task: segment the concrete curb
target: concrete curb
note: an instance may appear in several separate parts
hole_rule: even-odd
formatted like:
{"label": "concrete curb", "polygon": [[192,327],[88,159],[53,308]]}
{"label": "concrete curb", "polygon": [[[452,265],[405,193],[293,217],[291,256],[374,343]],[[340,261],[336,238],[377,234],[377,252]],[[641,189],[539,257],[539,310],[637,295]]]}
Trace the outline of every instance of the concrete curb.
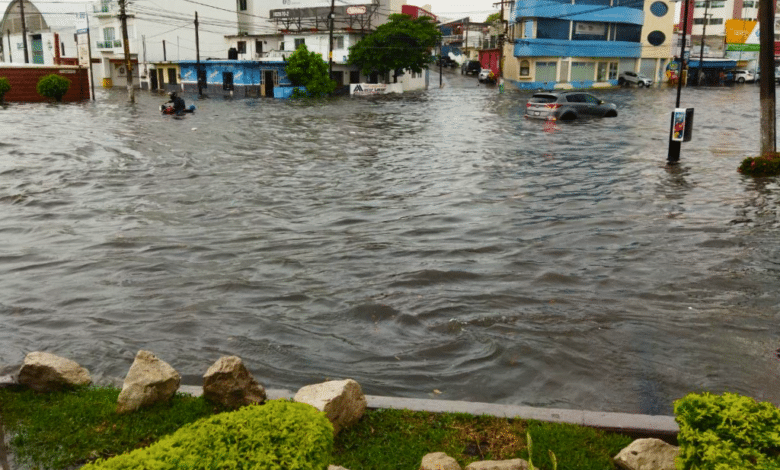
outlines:
{"label": "concrete curb", "polygon": [[[674,440],[680,429],[672,416],[648,415],[635,414],[532,407],[526,406],[457,401],[387,397],[366,395],[367,404],[369,409],[407,409],[413,411],[464,413],[475,415],[487,415],[496,417],[530,419],[541,421],[573,424],[628,434],[637,437],[656,437],[666,440]],[[269,399],[292,399],[295,393],[285,389],[265,389]],[[194,386],[181,386],[178,391],[196,396],[202,395],[202,387]]]}

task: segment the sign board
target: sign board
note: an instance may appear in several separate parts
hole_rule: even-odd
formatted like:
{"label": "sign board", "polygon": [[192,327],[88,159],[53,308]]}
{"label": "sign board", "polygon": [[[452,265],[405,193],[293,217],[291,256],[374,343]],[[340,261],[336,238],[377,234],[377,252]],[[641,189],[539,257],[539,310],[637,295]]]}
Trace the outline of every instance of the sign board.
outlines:
{"label": "sign board", "polygon": [[367,12],[367,8],[363,5],[359,5],[355,6],[348,6],[346,9],[346,13],[349,15],[359,15],[364,14]]}
{"label": "sign board", "polygon": [[686,116],[686,108],[676,108],[673,112],[673,123],[672,140],[682,142],[684,137],[685,126]]}
{"label": "sign board", "polygon": [[736,44],[748,45],[749,44],[757,46],[759,45],[759,24],[757,21],[747,20],[738,20],[732,19],[725,22],[726,37],[725,41],[727,45]]}
{"label": "sign board", "polygon": [[375,84],[360,83],[356,84],[350,84],[350,95],[372,95],[383,94],[387,93],[387,84]]}

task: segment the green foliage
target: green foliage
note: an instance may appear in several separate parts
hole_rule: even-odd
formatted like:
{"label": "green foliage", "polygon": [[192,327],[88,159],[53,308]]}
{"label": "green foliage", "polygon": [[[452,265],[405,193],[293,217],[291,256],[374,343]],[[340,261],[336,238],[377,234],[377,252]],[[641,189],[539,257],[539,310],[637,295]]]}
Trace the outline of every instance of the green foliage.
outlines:
{"label": "green foliage", "polygon": [[262,405],[250,405],[236,411],[218,414],[185,426],[148,447],[136,450],[107,460],[99,461],[83,466],[82,470],[128,470],[142,468],[152,470],[197,469],[209,470],[214,469],[224,470],[253,469],[276,470],[326,470],[333,447],[333,428],[325,415],[310,405],[279,400],[274,400]]}
{"label": "green foliage", "polygon": [[496,12],[487,16],[485,23],[491,24],[500,22],[501,18],[501,14],[500,12]]}
{"label": "green foliage", "polygon": [[772,153],[757,157],[748,157],[744,159],[738,169],[739,172],[745,175],[757,177],[764,177],[780,175],[780,154],[770,154]]}
{"label": "green foliage", "polygon": [[55,469],[71,467],[99,457],[109,457],[150,443],[186,424],[223,410],[203,399],[177,393],[168,403],[163,403],[128,414],[115,414],[116,404],[120,390],[116,388],[89,387],[66,391],[42,394],[30,390],[0,389],[0,411],[7,434],[11,436],[10,445],[18,463],[25,464],[30,468],[50,468]]}
{"label": "green foliage", "polygon": [[10,82],[8,79],[4,77],[0,77],[0,101],[1,103],[6,92],[7,93],[11,88]]}
{"label": "green foliage", "polygon": [[383,75],[391,71],[398,74],[407,69],[419,74],[434,60],[430,51],[439,44],[441,34],[431,18],[424,16],[414,19],[407,15],[391,14],[388,22],[380,26],[372,33],[350,48],[349,63],[360,67],[363,74],[369,75],[374,72]]}
{"label": "green foliage", "polygon": [[[336,83],[330,79],[328,63],[323,60],[322,55],[314,52],[309,52],[305,44],[300,46],[287,60],[286,72],[294,86],[302,86],[306,88],[305,96],[314,97],[322,97],[332,93],[335,89]],[[299,89],[293,91],[293,97],[300,97],[302,93]]]}
{"label": "green foliage", "polygon": [[703,394],[690,394],[674,403],[674,410],[680,429],[678,436],[680,451],[676,464],[680,470],[729,470],[733,469],[748,470],[780,469],[780,410],[769,402],[757,402],[751,398],[725,392],[722,396],[705,393]]}
{"label": "green foliage", "polygon": [[57,101],[61,101],[63,96],[66,94],[71,84],[71,81],[61,76],[54,74],[50,74],[41,78],[38,82],[36,88],[37,92],[42,96],[53,99]]}

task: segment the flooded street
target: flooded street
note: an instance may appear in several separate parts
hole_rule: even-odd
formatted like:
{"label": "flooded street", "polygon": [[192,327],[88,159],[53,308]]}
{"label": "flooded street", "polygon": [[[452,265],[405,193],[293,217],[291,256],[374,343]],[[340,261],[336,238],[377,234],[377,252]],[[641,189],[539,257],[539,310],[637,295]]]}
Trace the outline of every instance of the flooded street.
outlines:
{"label": "flooded street", "polygon": [[138,349],[149,349],[181,372],[185,384],[200,385],[206,369],[222,355],[238,355],[265,387],[291,389],[328,379],[355,378],[367,394],[656,414],[672,413],[672,401],[691,391],[733,391],[780,404],[780,288],[778,180],[752,180],[735,171],[741,159],[759,152],[759,86],[683,89],[682,106],[695,108],[694,139],[683,144],[680,166],[666,168],[670,116],[677,90],[670,88],[604,90],[593,93],[618,105],[619,118],[551,125],[522,118],[529,93],[497,91],[450,70],[441,89],[433,72],[429,92],[368,98],[337,98],[322,102],[204,99],[183,95],[198,111],[181,119],[158,114],[163,97],[140,91],[137,105],[128,108],[123,91],[99,91],[98,102],[66,105],[12,104],[0,108],[0,372],[16,369],[28,351],[44,350],[76,360],[102,381],[123,379]]}

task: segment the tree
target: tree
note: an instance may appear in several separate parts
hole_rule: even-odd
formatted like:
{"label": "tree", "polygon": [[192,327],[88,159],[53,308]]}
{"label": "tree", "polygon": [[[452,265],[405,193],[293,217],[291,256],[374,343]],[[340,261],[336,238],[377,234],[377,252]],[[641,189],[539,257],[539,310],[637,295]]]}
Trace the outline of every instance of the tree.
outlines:
{"label": "tree", "polygon": [[430,51],[439,44],[441,34],[431,18],[424,16],[413,19],[409,15],[391,14],[388,22],[380,26],[372,33],[350,48],[349,63],[360,67],[363,75],[369,75],[375,72],[384,75],[392,70],[395,81],[405,68],[415,73],[420,73],[434,60]]}
{"label": "tree", "polygon": [[286,72],[293,85],[306,87],[308,96],[317,97],[321,97],[330,94],[335,90],[336,84],[329,76],[329,72],[328,63],[324,61],[322,55],[318,53],[308,51],[307,47],[303,43],[287,60]]}
{"label": "tree", "polygon": [[501,12],[496,12],[487,16],[485,23],[491,24],[495,23],[499,23],[501,20]]}

